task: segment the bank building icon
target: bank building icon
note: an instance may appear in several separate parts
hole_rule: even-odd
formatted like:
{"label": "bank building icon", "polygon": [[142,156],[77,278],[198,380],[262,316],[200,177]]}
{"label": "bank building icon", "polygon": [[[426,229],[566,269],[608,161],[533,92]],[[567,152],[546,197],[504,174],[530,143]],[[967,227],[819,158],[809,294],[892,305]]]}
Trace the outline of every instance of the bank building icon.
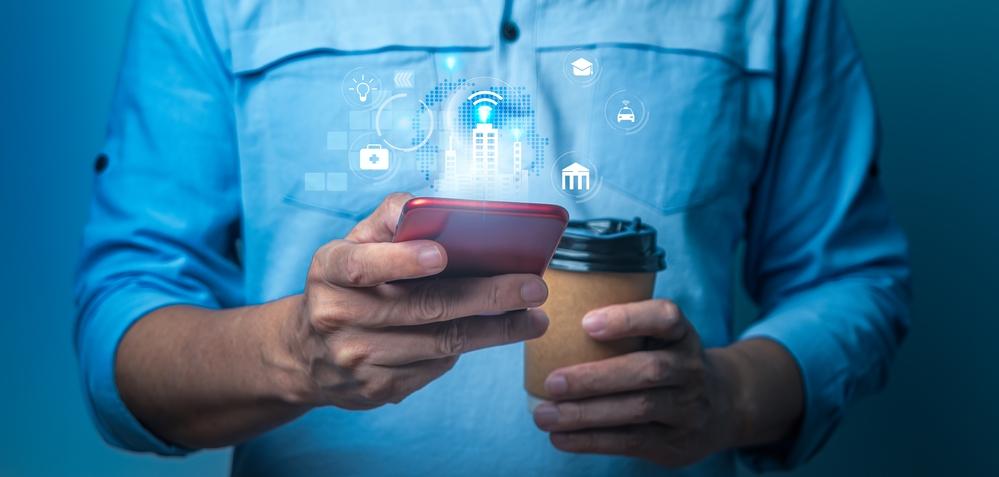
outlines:
{"label": "bank building icon", "polygon": [[561,186],[562,190],[575,191],[588,191],[591,185],[590,178],[590,170],[578,162],[574,162],[561,170]]}
{"label": "bank building icon", "polygon": [[[441,195],[492,200],[522,200],[527,193],[528,173],[523,164],[523,147],[519,130],[505,131],[495,125],[495,111],[503,97],[494,91],[482,90],[469,95],[467,100],[472,102],[475,124],[468,137],[467,152],[463,157],[470,157],[471,162],[460,163],[459,152],[456,148],[455,133],[449,135],[447,148],[444,152],[444,169],[435,186]],[[510,133],[506,139],[503,133]]]}

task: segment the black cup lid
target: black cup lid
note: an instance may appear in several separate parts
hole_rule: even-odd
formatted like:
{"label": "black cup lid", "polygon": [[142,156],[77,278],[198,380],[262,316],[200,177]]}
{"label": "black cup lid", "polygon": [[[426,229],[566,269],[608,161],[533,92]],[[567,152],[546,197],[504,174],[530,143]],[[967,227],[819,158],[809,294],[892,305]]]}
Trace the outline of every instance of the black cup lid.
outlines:
{"label": "black cup lid", "polygon": [[570,221],[562,237],[549,267],[557,270],[629,273],[643,273],[663,271],[666,267],[664,250],[656,245],[656,230],[636,217],[632,220],[605,218]]}

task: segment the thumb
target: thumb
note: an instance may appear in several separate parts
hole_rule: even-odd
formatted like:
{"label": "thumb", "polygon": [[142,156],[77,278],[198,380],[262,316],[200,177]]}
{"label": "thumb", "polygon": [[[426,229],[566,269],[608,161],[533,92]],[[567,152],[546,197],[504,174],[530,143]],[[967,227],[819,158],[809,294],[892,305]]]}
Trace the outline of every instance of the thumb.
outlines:
{"label": "thumb", "polygon": [[347,236],[346,239],[359,243],[391,242],[393,238],[395,229],[405,202],[413,198],[412,194],[397,192],[387,196],[374,212],[356,225]]}

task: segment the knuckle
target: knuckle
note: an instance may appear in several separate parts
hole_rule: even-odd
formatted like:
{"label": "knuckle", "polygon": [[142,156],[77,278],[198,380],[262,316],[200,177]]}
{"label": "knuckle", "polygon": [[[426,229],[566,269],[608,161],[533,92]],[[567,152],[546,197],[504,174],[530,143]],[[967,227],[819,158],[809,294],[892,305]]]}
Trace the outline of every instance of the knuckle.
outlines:
{"label": "knuckle", "polygon": [[333,364],[340,368],[353,369],[358,367],[362,364],[367,361],[370,356],[370,351],[366,346],[356,343],[348,343],[337,347],[333,354]]}
{"label": "knuckle", "polygon": [[422,320],[431,321],[439,321],[445,319],[448,315],[448,301],[441,295],[428,286],[423,286],[415,290],[411,302],[411,313],[416,317]]}
{"label": "knuckle", "polygon": [[511,317],[507,317],[502,319],[501,335],[503,342],[507,343],[515,341],[516,337],[520,335],[520,322]]}
{"label": "knuckle", "polygon": [[618,308],[614,308],[613,311],[608,313],[609,323],[616,331],[624,333],[632,331],[636,328],[635,318],[628,307],[620,307]]}
{"label": "knuckle", "polygon": [[487,304],[490,309],[499,309],[503,304],[503,295],[502,288],[501,284],[497,281],[493,281],[490,285],[487,298]]}
{"label": "knuckle", "polygon": [[345,283],[350,286],[359,286],[365,283],[369,274],[368,265],[358,254],[356,248],[351,248],[346,254],[343,260],[343,268],[342,272]]}
{"label": "knuckle", "polygon": [[439,353],[445,356],[450,356],[462,353],[467,347],[467,335],[465,323],[461,320],[453,320],[439,324],[436,335],[436,346]]}
{"label": "knuckle", "polygon": [[666,379],[669,371],[668,366],[660,353],[648,353],[643,356],[640,366],[641,370],[640,377],[642,385],[649,386],[655,386],[663,383]]}
{"label": "knuckle", "polygon": [[579,373],[573,374],[566,373],[566,378],[571,390],[574,382],[578,391],[590,394],[600,392],[600,385],[599,370],[594,367],[587,367]]}
{"label": "knuckle", "polygon": [[570,402],[559,405],[559,418],[567,423],[583,423],[587,422],[587,411],[584,405],[577,403]]}
{"label": "knuckle", "polygon": [[328,244],[321,247],[314,253],[306,275],[307,284],[312,285],[322,283],[324,282],[324,273],[326,258],[329,253],[330,244]]}
{"label": "knuckle", "polygon": [[342,240],[334,240],[323,245],[313,254],[312,263],[310,264],[309,277],[316,281],[325,282],[326,272],[331,267],[331,262],[336,255],[338,249],[342,247],[346,242]]}
{"label": "knuckle", "polygon": [[637,422],[641,422],[649,420],[655,415],[657,404],[655,399],[648,393],[643,393],[637,400],[635,407],[635,414],[632,416]]}
{"label": "knuckle", "polygon": [[354,317],[348,310],[338,307],[327,312],[324,318],[324,322],[334,329],[341,329],[353,325]]}
{"label": "knuckle", "polygon": [[353,314],[345,304],[330,303],[328,306],[324,306],[321,311],[312,311],[312,321],[320,329],[330,332],[348,327],[352,325],[354,320]]}

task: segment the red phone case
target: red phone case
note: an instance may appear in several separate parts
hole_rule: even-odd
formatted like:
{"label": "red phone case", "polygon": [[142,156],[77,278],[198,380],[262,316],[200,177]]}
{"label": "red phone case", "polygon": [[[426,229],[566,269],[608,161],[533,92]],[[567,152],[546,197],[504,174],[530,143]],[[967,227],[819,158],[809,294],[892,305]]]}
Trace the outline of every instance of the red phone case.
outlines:
{"label": "red phone case", "polygon": [[435,240],[447,250],[448,265],[439,276],[457,277],[488,276],[511,273],[530,273],[542,275],[552,257],[568,221],[568,211],[557,205],[529,203],[482,201],[436,198],[414,198],[405,203],[393,242],[416,240]]}

